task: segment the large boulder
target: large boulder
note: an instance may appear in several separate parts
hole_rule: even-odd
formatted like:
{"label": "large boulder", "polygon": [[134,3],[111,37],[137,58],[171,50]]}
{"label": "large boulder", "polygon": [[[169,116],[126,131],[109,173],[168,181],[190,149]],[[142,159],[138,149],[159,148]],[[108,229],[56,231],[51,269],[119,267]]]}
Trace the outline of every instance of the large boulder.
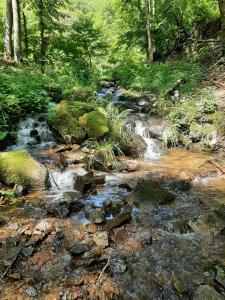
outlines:
{"label": "large boulder", "polygon": [[0,153],[0,181],[1,181],[8,185],[12,185],[16,184],[21,185],[29,189],[42,190],[46,188],[49,184],[49,175],[45,167],[40,164],[29,155],[27,151],[18,151],[14,152],[4,152]]}
{"label": "large boulder", "polygon": [[79,143],[84,140],[86,135],[85,131],[79,123],[79,117],[83,116],[86,113],[93,111],[94,109],[92,106],[85,103],[74,101],[62,101],[56,106],[49,116],[49,122],[53,128],[57,131],[64,141],[68,143]]}
{"label": "large boulder", "polygon": [[83,116],[79,118],[79,123],[85,130],[90,138],[96,138],[104,136],[105,134],[109,132],[109,130],[106,117],[101,112],[97,111],[93,111],[83,115]]}

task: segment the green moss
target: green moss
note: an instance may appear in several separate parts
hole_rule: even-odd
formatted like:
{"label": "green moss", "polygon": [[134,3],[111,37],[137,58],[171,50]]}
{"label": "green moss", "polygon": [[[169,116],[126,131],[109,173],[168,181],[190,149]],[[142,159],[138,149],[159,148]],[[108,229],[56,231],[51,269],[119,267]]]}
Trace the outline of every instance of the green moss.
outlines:
{"label": "green moss", "polygon": [[86,113],[88,113],[94,110],[94,107],[91,105],[86,103],[75,101],[62,101],[58,106],[56,109],[56,110],[59,109],[61,110],[62,109],[67,112],[71,114],[72,117],[77,118],[82,116]]}
{"label": "green moss", "polygon": [[89,105],[90,104],[74,101],[62,101],[53,109],[49,115],[49,121],[52,126],[61,136],[66,143],[79,143],[83,141],[85,137],[85,131],[79,124],[79,117],[84,115],[86,113],[94,110],[93,106]]}
{"label": "green moss", "polygon": [[92,111],[92,112],[84,114],[83,116],[79,118],[79,122],[81,126],[85,129],[89,137],[93,138],[97,137],[101,137],[105,135],[105,134],[109,132],[109,130],[106,117],[101,113],[98,111]]}
{"label": "green moss", "polygon": [[40,166],[40,164],[33,159],[26,151],[19,151],[17,152],[8,152],[0,153],[0,180],[8,185],[20,184],[27,188],[40,188],[40,187],[44,188],[47,180],[47,173],[44,167]]}
{"label": "green moss", "polygon": [[85,132],[78,122],[77,119],[73,118],[70,113],[64,110],[56,109],[50,119],[50,122],[52,125],[57,131],[61,136],[66,143],[78,143],[83,141],[85,137]]}

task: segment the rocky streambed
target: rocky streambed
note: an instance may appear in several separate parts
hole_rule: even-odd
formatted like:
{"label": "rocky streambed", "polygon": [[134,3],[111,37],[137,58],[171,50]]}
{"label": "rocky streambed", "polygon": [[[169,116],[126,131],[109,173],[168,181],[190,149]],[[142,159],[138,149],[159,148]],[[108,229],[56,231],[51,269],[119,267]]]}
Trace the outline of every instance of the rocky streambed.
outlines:
{"label": "rocky streambed", "polygon": [[[87,172],[78,158],[78,147],[74,151],[65,147],[63,152],[59,149],[44,151],[35,157],[49,170],[52,187],[48,192],[32,192],[16,201],[2,204],[0,223],[0,253],[1,299],[216,299],[225,299],[225,192],[224,177],[215,165],[211,164],[207,154],[195,154],[179,149],[170,150],[158,160],[136,160],[121,158],[126,167],[121,173],[110,173],[95,171]],[[55,167],[51,169],[60,152],[70,164],[62,171]],[[225,163],[219,160],[218,164],[223,168]]]}
{"label": "rocky streambed", "polygon": [[[119,157],[119,167],[117,172],[110,170],[106,172],[88,168],[87,160],[92,154],[90,149],[76,144],[56,145],[54,136],[41,116],[36,122],[31,117],[20,124],[18,136],[21,145],[11,148],[14,152],[25,148],[29,151],[15,152],[8,156],[4,153],[0,155],[1,167],[8,171],[2,174],[8,184],[15,179],[20,184],[15,187],[13,194],[3,191],[0,201],[0,299],[44,299],[48,300],[97,299],[173,299],[216,300],[225,298],[225,163],[218,156],[201,153],[194,153],[180,149],[164,149],[161,140],[162,133],[166,126],[166,121],[154,116],[144,115],[146,102],[141,99],[135,106],[123,98],[116,88],[110,86],[98,97],[109,98],[117,105],[130,108],[138,112],[130,117],[130,131],[141,137],[135,141],[131,152],[135,155],[140,142],[146,146],[146,150],[142,158],[126,157]],[[24,186],[28,178],[30,187],[24,196]]]}

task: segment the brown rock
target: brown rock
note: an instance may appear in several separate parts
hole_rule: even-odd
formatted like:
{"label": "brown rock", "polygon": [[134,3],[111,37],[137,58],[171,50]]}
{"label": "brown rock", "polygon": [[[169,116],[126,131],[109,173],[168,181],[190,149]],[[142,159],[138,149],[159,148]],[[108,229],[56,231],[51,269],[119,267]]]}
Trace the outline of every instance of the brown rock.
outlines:
{"label": "brown rock", "polygon": [[105,229],[107,230],[111,230],[116,227],[118,227],[131,219],[131,209],[127,209],[116,216],[111,220],[107,221],[106,226],[105,224]]}

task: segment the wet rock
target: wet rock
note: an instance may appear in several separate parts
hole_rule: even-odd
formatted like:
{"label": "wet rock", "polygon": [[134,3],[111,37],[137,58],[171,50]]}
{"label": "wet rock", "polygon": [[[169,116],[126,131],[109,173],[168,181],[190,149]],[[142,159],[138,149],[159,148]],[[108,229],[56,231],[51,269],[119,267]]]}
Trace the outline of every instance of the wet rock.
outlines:
{"label": "wet rock", "polygon": [[167,180],[167,182],[165,184],[170,190],[175,191],[173,190],[182,191],[187,191],[191,188],[192,184],[191,186],[191,181],[189,180],[178,179],[176,180]]}
{"label": "wet rock", "polygon": [[224,296],[220,294],[214,289],[211,287],[207,285],[201,285],[197,290],[194,295],[193,300],[224,300],[225,298],[225,296]]}
{"label": "wet rock", "polygon": [[103,209],[101,208],[93,208],[89,205],[85,207],[84,210],[86,216],[92,223],[99,224],[105,221],[105,213]]}
{"label": "wet rock", "polygon": [[64,155],[68,164],[70,165],[71,164],[76,164],[83,163],[85,159],[86,155],[86,154],[79,149],[78,150],[64,153]]}
{"label": "wet rock", "polygon": [[198,232],[202,234],[207,235],[211,234],[215,236],[219,235],[225,228],[225,219],[223,214],[222,216],[222,211],[217,210],[215,209],[211,209],[200,216],[198,220],[194,221],[189,221],[189,224],[192,229],[196,232]]}
{"label": "wet rock", "polygon": [[37,290],[32,286],[30,286],[26,289],[25,293],[27,293],[25,294],[31,297],[36,297],[38,294]]}
{"label": "wet rock", "polygon": [[52,163],[54,167],[60,169],[62,172],[67,168],[68,164],[68,163],[65,156],[60,152],[57,156],[57,158],[52,162],[54,163]]}
{"label": "wet rock", "polygon": [[112,213],[114,214],[119,212],[122,207],[124,203],[123,200],[119,199],[109,200],[111,199],[106,199],[103,204],[104,208],[108,211],[107,212],[111,214]]}
{"label": "wet rock", "polygon": [[148,131],[149,129],[148,133],[149,131],[149,136],[154,139],[157,139],[162,140],[162,136],[164,131],[167,127],[168,126],[168,122],[167,121],[162,119],[160,119],[156,120],[158,119],[154,120],[154,124],[149,124]]}
{"label": "wet rock", "polygon": [[102,251],[104,251],[99,247],[95,247],[97,248],[92,249],[89,251],[85,252],[83,256],[82,257],[82,258],[87,259],[93,259],[98,258],[102,255]]}
{"label": "wet rock", "polygon": [[30,131],[30,137],[34,137],[38,136],[38,130],[34,129]]}
{"label": "wet rock", "polygon": [[74,278],[67,278],[65,282],[65,285],[68,286],[76,286],[74,287],[82,285],[84,281],[82,277],[76,277]]}
{"label": "wet rock", "polygon": [[73,256],[80,255],[90,250],[90,246],[89,244],[85,244],[79,241],[77,241],[72,247],[70,251],[70,252]]}
{"label": "wet rock", "polygon": [[138,184],[134,191],[134,195],[137,201],[144,204],[145,202],[149,202],[150,201],[155,204],[160,204],[162,205],[170,203],[175,200],[175,196],[174,194],[163,187],[156,181],[150,178],[150,179],[144,181]]}
{"label": "wet rock", "polygon": [[127,266],[125,261],[121,259],[117,259],[113,261],[112,260],[111,266],[111,270],[114,275],[119,275],[124,274],[127,269]]}
{"label": "wet rock", "polygon": [[215,280],[221,285],[225,288],[225,272],[221,267],[217,266],[216,265],[216,269]]}
{"label": "wet rock", "polygon": [[31,246],[27,247],[24,247],[21,252],[22,252],[22,254],[26,257],[31,256],[33,254],[34,248]]}
{"label": "wet rock", "polygon": [[95,173],[94,176],[94,181],[96,185],[101,185],[105,184],[106,180],[106,174],[104,173]]}
{"label": "wet rock", "polygon": [[94,175],[93,171],[91,171],[89,172],[82,168],[76,170],[75,175],[76,176],[75,179],[74,188],[80,192],[82,194],[84,194],[93,189],[95,185],[94,179]]}
{"label": "wet rock", "polygon": [[67,216],[68,216],[71,211],[80,211],[83,206],[83,202],[82,204],[80,193],[77,191],[73,191],[71,192],[64,192],[63,195],[54,196],[54,195],[49,198],[48,196],[46,200],[45,201],[45,206],[48,213],[56,217],[60,217],[63,218]]}
{"label": "wet rock", "polygon": [[104,231],[98,231],[100,232],[96,232],[93,236],[93,240],[97,246],[101,247],[103,248],[108,247],[109,243],[108,238],[108,233]]}
{"label": "wet rock", "polygon": [[128,154],[134,157],[138,157],[142,156],[145,152],[147,148],[147,144],[146,143],[142,137],[134,133],[133,133],[131,134],[130,135],[130,143],[128,152],[129,152]]}
{"label": "wet rock", "polygon": [[127,209],[123,211],[116,216],[111,220],[107,221],[105,227],[106,230],[111,230],[116,227],[118,227],[131,219],[131,209],[127,208]]}
{"label": "wet rock", "polygon": [[14,189],[14,192],[15,196],[20,197],[22,197],[23,196],[25,192],[25,188],[21,185],[16,185]]}

